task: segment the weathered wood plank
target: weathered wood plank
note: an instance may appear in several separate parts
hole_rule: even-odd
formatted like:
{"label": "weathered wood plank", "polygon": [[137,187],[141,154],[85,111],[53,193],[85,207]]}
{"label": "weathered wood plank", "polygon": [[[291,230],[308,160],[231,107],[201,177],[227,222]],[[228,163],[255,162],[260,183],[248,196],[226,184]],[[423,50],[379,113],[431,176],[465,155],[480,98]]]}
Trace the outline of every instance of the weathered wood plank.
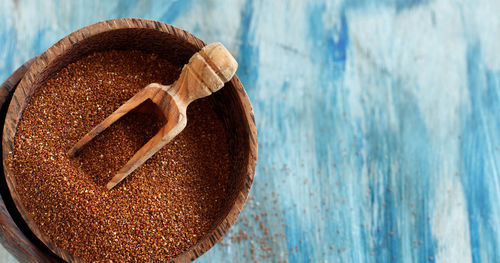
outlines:
{"label": "weathered wood plank", "polygon": [[189,31],[207,42],[220,41],[234,52],[240,66],[238,73],[253,103],[259,136],[259,158],[252,196],[233,231],[225,240],[200,258],[198,262],[251,262],[253,254],[258,262],[385,262],[389,261],[418,262],[432,260],[448,262],[495,262],[500,246],[499,170],[500,148],[500,54],[500,1],[421,1],[407,0],[379,1],[221,1],[70,1],[0,0],[0,79],[6,79],[16,67],[45,49],[65,35],[85,25],[106,19],[121,17],[143,17],[170,23]]}

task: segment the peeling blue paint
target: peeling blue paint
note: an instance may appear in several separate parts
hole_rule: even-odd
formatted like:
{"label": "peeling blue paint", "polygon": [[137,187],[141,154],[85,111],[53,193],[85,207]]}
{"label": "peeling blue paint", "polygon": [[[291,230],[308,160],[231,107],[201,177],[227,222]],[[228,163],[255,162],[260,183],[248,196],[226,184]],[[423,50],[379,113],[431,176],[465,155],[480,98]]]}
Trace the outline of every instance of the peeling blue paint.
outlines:
{"label": "peeling blue paint", "polygon": [[[259,156],[254,185],[242,214],[226,238],[200,258],[198,262],[494,262],[499,258],[500,192],[499,164],[500,156],[500,45],[500,31],[494,23],[500,10],[500,4],[491,1],[472,4],[464,0],[454,2],[421,0],[304,1],[300,0],[280,1],[152,1],[122,0],[117,3],[108,1],[63,2],[58,0],[36,1],[0,0],[0,76],[4,79],[22,62],[45,49],[67,33],[100,20],[126,16],[147,18],[169,23],[199,35],[227,42],[239,63],[238,75],[251,99],[258,128]],[[230,240],[241,232],[250,235],[238,242]]]}

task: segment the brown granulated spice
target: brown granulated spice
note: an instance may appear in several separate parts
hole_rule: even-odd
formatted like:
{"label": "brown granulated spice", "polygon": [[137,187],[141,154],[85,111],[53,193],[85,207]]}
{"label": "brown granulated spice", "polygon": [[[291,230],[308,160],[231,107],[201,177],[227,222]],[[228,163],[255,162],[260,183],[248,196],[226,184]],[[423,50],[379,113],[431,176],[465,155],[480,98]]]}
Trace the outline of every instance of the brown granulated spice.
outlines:
{"label": "brown granulated spice", "polygon": [[53,243],[86,261],[140,262],[165,261],[187,250],[212,229],[226,201],[229,184],[230,158],[223,122],[217,116],[208,97],[190,104],[188,111],[188,125],[182,133],[110,192],[104,187],[112,177],[140,147],[152,137],[161,125],[157,119],[143,113],[137,112],[127,115],[95,139],[75,158],[69,158],[66,153],[81,137],[146,85],[153,82],[164,84],[172,83],[179,75],[180,69],[163,59],[137,51],[109,51],[93,54],[69,65],[58,73],[36,92],[25,111],[17,130],[14,149],[8,164],[15,173],[18,192],[28,212],[39,228]]}

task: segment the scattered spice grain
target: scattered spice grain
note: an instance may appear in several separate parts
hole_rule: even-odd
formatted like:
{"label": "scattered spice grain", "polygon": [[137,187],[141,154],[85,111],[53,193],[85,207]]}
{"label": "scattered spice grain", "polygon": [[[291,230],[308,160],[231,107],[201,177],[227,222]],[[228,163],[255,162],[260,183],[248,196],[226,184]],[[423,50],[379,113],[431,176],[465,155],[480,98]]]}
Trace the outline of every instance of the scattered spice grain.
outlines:
{"label": "scattered spice grain", "polygon": [[18,192],[28,212],[39,228],[51,241],[71,254],[86,261],[129,262],[160,262],[168,260],[185,251],[203,237],[213,227],[225,204],[229,186],[230,158],[223,122],[218,118],[208,98],[194,102],[188,109],[188,125],[182,133],[110,192],[104,187],[117,170],[154,134],[161,124],[157,119],[139,112],[127,115],[86,146],[77,158],[69,158],[66,153],[76,141],[133,95],[148,84],[154,82],[170,84],[179,76],[180,68],[157,56],[136,51],[107,51],[92,54],[67,66],[58,73],[36,92],[24,112],[17,130],[14,149],[8,162],[15,174]]}

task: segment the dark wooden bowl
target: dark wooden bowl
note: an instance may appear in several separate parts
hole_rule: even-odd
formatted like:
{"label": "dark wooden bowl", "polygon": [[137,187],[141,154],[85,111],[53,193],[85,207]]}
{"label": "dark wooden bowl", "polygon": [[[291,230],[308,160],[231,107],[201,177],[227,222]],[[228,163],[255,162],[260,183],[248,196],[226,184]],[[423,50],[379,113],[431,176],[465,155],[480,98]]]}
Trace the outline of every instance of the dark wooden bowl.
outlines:
{"label": "dark wooden bowl", "polygon": [[[83,28],[67,36],[51,47],[36,59],[19,84],[12,98],[5,120],[2,142],[2,154],[5,176],[13,201],[27,225],[36,236],[52,251],[64,260],[72,262],[81,262],[79,258],[74,257],[66,251],[56,246],[39,229],[27,212],[19,195],[16,191],[16,178],[14,173],[4,164],[12,151],[16,134],[16,130],[24,110],[33,94],[49,79],[67,65],[93,52],[115,49],[134,49],[149,52],[153,52],[175,64],[180,66],[186,63],[193,54],[203,47],[205,43],[185,31],[160,22],[142,19],[118,19],[97,23]],[[215,227],[195,245],[172,260],[174,262],[188,262],[197,258],[217,243],[233,224],[243,207],[252,184],[256,164],[257,152],[257,136],[253,113],[247,93],[236,75],[220,92],[214,93],[211,99],[215,106],[216,111],[223,119],[227,133],[232,158],[231,187],[229,199],[220,219],[216,221]]]}

